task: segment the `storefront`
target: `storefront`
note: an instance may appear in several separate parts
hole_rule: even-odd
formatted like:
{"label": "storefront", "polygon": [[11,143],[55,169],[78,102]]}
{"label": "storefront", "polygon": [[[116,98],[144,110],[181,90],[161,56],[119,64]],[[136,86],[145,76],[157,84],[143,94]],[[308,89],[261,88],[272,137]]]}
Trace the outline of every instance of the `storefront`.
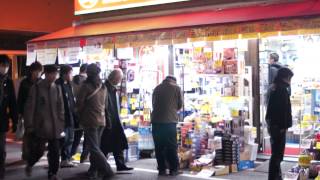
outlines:
{"label": "storefront", "polygon": [[[263,73],[259,73],[263,68],[264,59],[268,54],[268,50],[276,50],[279,46],[271,40],[291,38],[286,35],[315,34],[320,26],[320,20],[317,14],[320,8],[320,2],[312,2],[313,7],[311,11],[309,6],[311,2],[302,2],[283,4],[276,4],[265,6],[253,6],[215,11],[206,10],[197,12],[97,23],[74,26],[33,40],[28,43],[28,64],[36,60],[46,64],[70,64],[77,66],[82,63],[100,63],[102,70],[102,78],[106,78],[109,71],[116,67],[120,68],[124,71],[125,77],[120,87],[121,97],[121,115],[131,147],[127,155],[128,160],[138,159],[138,151],[153,150],[153,145],[150,125],[151,99],[153,88],[163,80],[166,75],[172,74],[177,77],[179,85],[184,93],[184,107],[180,113],[181,121],[178,126],[179,152],[182,168],[189,168],[193,171],[199,171],[204,167],[210,167],[218,175],[236,171],[252,167],[260,143],[266,153],[268,147],[264,124],[259,118],[263,116],[263,98],[260,102],[260,94],[264,94],[265,86],[260,86],[259,76],[263,83]],[[259,13],[273,9],[274,15]],[[306,80],[296,79],[295,83],[298,88],[301,82]],[[301,94],[301,90],[293,87],[293,93]],[[224,165],[216,167],[211,165]],[[261,68],[259,66],[259,56]]]}

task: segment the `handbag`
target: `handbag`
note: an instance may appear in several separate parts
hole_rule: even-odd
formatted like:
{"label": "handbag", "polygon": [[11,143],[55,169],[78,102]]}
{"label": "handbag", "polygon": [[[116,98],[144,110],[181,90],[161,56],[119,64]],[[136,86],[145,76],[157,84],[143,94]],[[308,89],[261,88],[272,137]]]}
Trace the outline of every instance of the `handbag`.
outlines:
{"label": "handbag", "polygon": [[21,140],[23,139],[24,131],[25,131],[24,126],[24,121],[22,117],[20,117],[17,124],[17,128],[15,133],[16,137],[16,140]]}

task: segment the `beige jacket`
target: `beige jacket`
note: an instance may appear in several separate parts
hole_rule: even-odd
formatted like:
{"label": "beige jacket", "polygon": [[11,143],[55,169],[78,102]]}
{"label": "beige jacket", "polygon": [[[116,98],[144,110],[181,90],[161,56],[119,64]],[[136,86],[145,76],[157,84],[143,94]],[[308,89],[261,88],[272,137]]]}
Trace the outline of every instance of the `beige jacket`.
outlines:
{"label": "beige jacket", "polygon": [[81,86],[79,92],[77,96],[77,101],[76,105],[79,117],[79,121],[81,126],[84,128],[95,128],[101,126],[105,126],[105,111],[107,99],[107,89],[102,83],[100,89],[93,95],[92,95],[96,89],[91,84],[84,82]]}
{"label": "beige jacket", "polygon": [[52,139],[61,138],[64,128],[64,111],[62,95],[61,89],[54,83],[50,83],[46,80],[43,80],[36,84],[33,85],[29,93],[29,96],[25,105],[24,117],[25,123],[25,127],[27,131],[33,131],[40,137],[48,139]]}

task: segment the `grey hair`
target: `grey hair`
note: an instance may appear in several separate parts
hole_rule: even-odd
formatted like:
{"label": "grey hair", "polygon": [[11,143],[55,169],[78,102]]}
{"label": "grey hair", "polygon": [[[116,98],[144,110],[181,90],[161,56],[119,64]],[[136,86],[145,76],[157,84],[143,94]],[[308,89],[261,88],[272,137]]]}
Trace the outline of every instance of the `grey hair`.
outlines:
{"label": "grey hair", "polygon": [[116,76],[120,74],[122,77],[123,75],[123,73],[121,69],[115,69],[111,72],[110,73],[108,77],[108,80],[114,80]]}

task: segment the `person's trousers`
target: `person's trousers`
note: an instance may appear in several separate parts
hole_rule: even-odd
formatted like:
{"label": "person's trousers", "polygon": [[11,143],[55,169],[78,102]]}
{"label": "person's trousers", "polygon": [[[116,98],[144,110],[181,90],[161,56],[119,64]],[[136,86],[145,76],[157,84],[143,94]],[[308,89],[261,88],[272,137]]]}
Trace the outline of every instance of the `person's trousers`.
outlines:
{"label": "person's trousers", "polygon": [[158,166],[158,170],[160,171],[164,171],[168,168],[166,166],[166,162],[168,163],[170,171],[177,171],[179,167],[179,161],[177,151],[177,136],[176,123],[169,123],[167,124],[152,124],[152,131],[155,147],[156,158],[157,160]]}
{"label": "person's trousers", "polygon": [[[81,141],[82,136],[84,135],[84,131],[82,130],[76,130],[74,133],[74,139],[71,150],[71,154],[72,156],[76,154]],[[82,158],[84,158],[88,156],[89,152],[87,149],[89,149],[86,146],[86,138],[84,137],[83,145],[81,155]]]}
{"label": "person's trousers", "polygon": [[113,154],[116,164],[117,168],[121,168],[126,167],[125,162],[124,154],[123,151],[118,151],[120,152],[113,152]]}
{"label": "person's trousers", "polygon": [[269,164],[269,168],[268,179],[271,180],[280,180],[282,179],[281,164],[282,159],[283,161],[285,147],[286,139],[286,130],[280,131],[281,130],[277,127],[270,127],[269,129],[271,148],[272,153]]}
{"label": "person's trousers", "polygon": [[84,129],[85,135],[87,142],[87,146],[90,153],[90,164],[89,173],[93,173],[97,171],[101,173],[101,174],[105,176],[112,175],[113,173],[111,168],[108,162],[107,163],[107,159],[103,153],[100,148],[101,138],[104,128],[105,127],[98,127],[96,128],[86,128]]}
{"label": "person's trousers", "polygon": [[46,143],[48,143],[48,153],[47,155],[49,167],[48,173],[49,177],[53,175],[57,174],[59,168],[60,156],[60,139],[45,139],[36,137],[36,135],[33,135],[33,143],[30,143],[30,154],[27,161],[28,166],[32,167],[33,166],[40,160],[44,153],[46,149]]}
{"label": "person's trousers", "polygon": [[4,132],[0,132],[0,177],[3,177],[5,172],[5,168],[6,152],[6,133]]}
{"label": "person's trousers", "polygon": [[71,160],[72,156],[72,154],[71,152],[74,139],[74,129],[71,127],[67,127],[66,129],[65,127],[64,134],[65,132],[65,136],[66,137],[62,138],[62,142],[61,157],[62,160]]}

